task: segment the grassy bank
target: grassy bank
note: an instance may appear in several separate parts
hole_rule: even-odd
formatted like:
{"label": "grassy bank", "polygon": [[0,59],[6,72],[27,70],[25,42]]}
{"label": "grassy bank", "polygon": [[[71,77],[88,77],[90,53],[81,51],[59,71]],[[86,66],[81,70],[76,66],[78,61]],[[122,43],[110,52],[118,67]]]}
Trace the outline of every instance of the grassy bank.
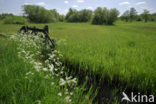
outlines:
{"label": "grassy bank", "polygon": [[[7,38],[1,37],[0,35],[0,104],[53,104],[72,104],[70,103],[79,104],[85,104],[89,102],[90,102],[90,100],[85,98],[82,94],[83,93],[83,89],[84,87],[72,87],[76,89],[74,91],[66,84],[66,80],[68,83],[72,83],[70,86],[73,86],[73,78],[72,80],[71,76],[66,76],[67,80],[63,78],[59,75],[55,76],[52,71],[47,71],[50,69],[44,67],[44,68],[38,65],[43,64],[38,62],[41,57],[36,56],[37,50],[34,46],[36,46],[34,44],[30,45],[27,44],[31,44],[31,40],[27,41],[29,40],[23,38],[19,39],[17,37],[17,41],[13,41]],[[35,68],[33,63],[34,63],[38,64]],[[30,59],[35,56],[35,59]],[[32,42],[35,41],[34,39]],[[70,88],[70,90],[67,89]],[[21,50],[23,51],[18,51]]]}
{"label": "grassy bank", "polygon": [[[63,60],[68,60],[71,64],[73,63],[74,65],[79,64],[79,69],[87,70],[89,67],[89,70],[97,71],[101,73],[103,77],[107,76],[111,83],[117,76],[120,82],[127,82],[127,86],[136,87],[142,91],[147,91],[149,88],[151,92],[156,93],[155,87],[156,79],[156,69],[155,71],[156,66],[155,62],[156,58],[156,31],[156,23],[154,22],[145,23],[141,22],[137,22],[127,23],[118,21],[115,25],[111,26],[107,26],[103,25],[102,26],[94,25],[83,23],[58,23],[48,24],[50,28],[50,34],[57,39],[62,39],[62,42],[57,40],[58,44],[57,49],[61,51],[64,56]],[[5,25],[1,24],[0,27],[1,28],[0,32],[5,33],[15,32],[19,29],[20,25]],[[46,24],[29,24],[32,26],[42,27]]]}

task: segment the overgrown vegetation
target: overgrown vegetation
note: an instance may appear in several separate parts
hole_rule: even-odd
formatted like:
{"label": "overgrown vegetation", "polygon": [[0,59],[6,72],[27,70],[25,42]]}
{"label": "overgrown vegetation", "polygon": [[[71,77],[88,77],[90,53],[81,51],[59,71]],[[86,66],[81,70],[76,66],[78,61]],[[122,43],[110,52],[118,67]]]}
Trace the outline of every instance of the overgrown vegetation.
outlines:
{"label": "overgrown vegetation", "polygon": [[[139,89],[139,91],[147,92],[147,91],[151,90],[151,93],[156,93],[155,86],[156,86],[155,69],[156,68],[155,59],[156,46],[154,45],[156,41],[155,33],[156,26],[155,22],[150,22],[145,24],[144,22],[134,22],[132,23],[118,22],[113,26],[94,26],[87,24],[67,24],[63,23],[59,24],[52,24],[53,32],[57,38],[62,39],[66,42],[59,46],[59,50],[64,53],[65,58],[63,59],[68,61],[80,69],[87,70],[92,70],[96,73],[100,72],[104,78],[107,78],[110,84],[117,80],[120,82],[119,86],[122,87],[120,84],[125,82],[127,83],[124,88],[130,87],[128,88]],[[79,67],[75,65],[79,65]]]}
{"label": "overgrown vegetation", "polygon": [[80,11],[78,11],[74,9],[70,8],[68,14],[67,12],[66,18],[65,18],[67,22],[89,22],[92,16],[92,11],[90,10],[85,9]]}
{"label": "overgrown vegetation", "polygon": [[[130,21],[130,22],[135,21],[143,21],[147,22],[150,21],[154,21],[156,20],[156,16],[154,12],[154,14],[149,14],[151,13],[147,10],[144,10],[144,12],[140,14],[138,14],[135,8],[130,8],[130,10],[127,10],[119,17],[119,12],[116,8],[110,9],[98,7],[93,11],[88,9],[83,9],[78,11],[78,10],[70,8],[67,14],[66,15],[62,15],[58,13],[56,9],[48,10],[43,7],[35,5],[23,5],[24,17],[25,19],[25,17],[30,21],[28,22],[37,23],[44,23],[61,22],[89,22],[93,24],[101,25],[103,24],[107,25],[111,25],[119,18],[122,20],[127,22]],[[0,14],[0,19],[3,20],[6,18],[7,18],[8,23],[11,23],[24,24],[24,20],[25,21],[22,16],[15,16],[12,14],[8,14],[4,13],[6,14]],[[17,22],[13,21],[14,18]],[[10,18],[10,22],[9,20],[8,18]],[[20,21],[17,21],[18,20]]]}
{"label": "overgrown vegetation", "polygon": [[145,21],[146,22],[151,21],[155,21],[156,19],[155,12],[154,14],[150,14],[150,12],[146,9],[142,12],[144,13],[138,14],[135,8],[131,8],[130,10],[126,10],[122,15],[120,18],[122,20],[127,22],[130,21],[130,22],[135,21]]}
{"label": "overgrown vegetation", "polygon": [[20,25],[25,24],[27,23],[27,19],[25,17],[19,16],[6,16],[3,20],[5,24],[22,24]]}
{"label": "overgrown vegetation", "polygon": [[[12,35],[10,39],[9,40],[5,38],[0,39],[1,42],[0,47],[0,81],[0,103],[5,104],[33,104],[38,104],[42,103],[44,104],[48,103],[53,104],[53,103],[58,104],[66,104],[70,103],[79,104],[85,104],[91,101],[91,99],[85,99],[83,93],[84,89],[85,91],[84,86],[81,87],[77,87],[77,79],[71,76],[67,76],[67,75],[64,68],[59,60],[59,55],[61,58],[61,54],[59,54],[56,50],[54,51],[48,51],[48,46],[44,47],[44,51],[41,49],[43,44],[42,43],[42,39],[37,37],[38,36],[27,36],[28,34],[26,35]],[[46,59],[45,57],[46,54]]]}
{"label": "overgrown vegetation", "polygon": [[116,9],[112,9],[108,10],[107,8],[103,8],[99,7],[94,11],[94,15],[92,20],[92,24],[107,24],[111,25],[117,20],[119,13],[120,12]]}
{"label": "overgrown vegetation", "polygon": [[54,22],[63,21],[63,17],[60,15],[59,14],[55,9],[53,10],[48,10],[43,7],[35,5],[24,5],[23,7],[24,11],[24,15],[28,18],[30,22],[39,23],[49,23]]}
{"label": "overgrown vegetation", "polygon": [[1,14],[0,15],[0,20],[2,20],[9,16],[15,16],[11,13],[3,13]]}

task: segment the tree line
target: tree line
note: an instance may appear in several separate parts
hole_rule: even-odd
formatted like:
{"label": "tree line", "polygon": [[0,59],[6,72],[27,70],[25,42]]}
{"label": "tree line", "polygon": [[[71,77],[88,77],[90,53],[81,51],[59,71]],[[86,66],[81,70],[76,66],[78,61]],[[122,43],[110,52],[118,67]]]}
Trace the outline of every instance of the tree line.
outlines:
{"label": "tree line", "polygon": [[138,15],[136,9],[134,8],[129,9],[131,10],[126,10],[119,18],[119,14],[120,14],[118,10],[114,8],[110,9],[105,8],[97,7],[94,11],[86,9],[80,10],[79,11],[75,9],[70,8],[67,14],[65,15],[60,15],[55,9],[49,10],[48,10],[43,7],[35,5],[24,5],[23,8],[24,13],[23,16],[15,16],[12,14],[0,14],[0,20],[4,20],[5,23],[11,23],[13,20],[13,23],[18,24],[23,24],[27,22],[36,23],[43,23],[62,22],[89,22],[93,24],[102,25],[102,24],[111,25],[118,19],[120,19],[127,22],[130,21],[142,21],[144,20],[145,22],[150,21],[156,21],[156,14],[150,14],[148,10],[144,10],[144,11],[142,14]]}
{"label": "tree line", "polygon": [[24,15],[28,18],[30,22],[41,23],[46,23],[62,21],[73,22],[91,22],[93,24],[112,24],[117,20],[119,13],[119,11],[118,10],[114,8],[115,9],[110,9],[98,7],[95,11],[93,11],[85,9],[79,11],[75,9],[70,8],[68,12],[65,17],[61,15],[55,10],[47,10],[44,8],[39,6],[33,5],[24,5],[23,7],[24,11]]}
{"label": "tree line", "polygon": [[156,21],[156,13],[152,14],[151,15],[149,11],[145,9],[143,12],[144,13],[138,14],[135,8],[130,8],[130,10],[126,10],[122,15],[121,17],[120,15],[120,19],[127,22],[130,21],[130,22],[135,21],[146,21],[144,22],[152,21]]}

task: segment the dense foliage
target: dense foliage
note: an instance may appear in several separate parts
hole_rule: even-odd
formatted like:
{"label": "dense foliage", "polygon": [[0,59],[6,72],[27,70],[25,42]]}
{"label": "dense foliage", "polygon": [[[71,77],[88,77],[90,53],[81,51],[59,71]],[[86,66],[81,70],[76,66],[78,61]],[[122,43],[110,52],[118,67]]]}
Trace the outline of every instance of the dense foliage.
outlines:
{"label": "dense foliage", "polygon": [[80,11],[78,11],[74,9],[70,8],[65,18],[67,22],[86,22],[90,21],[90,20],[92,16],[92,11],[90,10],[84,9]]}
{"label": "dense foliage", "polygon": [[[35,5],[25,5],[23,6],[24,16],[30,21],[28,22],[39,23],[43,23],[60,22],[65,22],[63,21],[70,22],[91,22],[92,24],[96,24],[103,25],[101,24],[111,25],[117,20],[119,15],[119,11],[116,9],[115,8],[111,9],[103,8],[99,7],[94,10],[94,11],[87,9],[78,10],[70,8],[67,14],[66,15],[62,15],[58,13],[56,9],[48,10],[43,7]],[[144,10],[144,12],[140,14],[138,14],[135,8],[130,8],[130,9],[125,11],[120,17],[121,20],[128,22],[128,21],[132,22],[133,21],[146,21],[144,22],[152,21],[156,21],[156,14],[149,14],[151,13],[147,10]],[[25,23],[25,19],[22,17],[17,16],[13,17],[15,15],[6,13],[4,14],[0,14],[0,20],[4,20],[5,18],[5,23],[12,23],[23,24]],[[10,19],[12,20],[9,20]],[[18,20],[20,21],[17,21]],[[16,21],[18,22],[15,22]]]}
{"label": "dense foliage", "polygon": [[150,12],[149,11],[145,9],[143,12],[144,13],[138,14],[137,13],[137,12],[135,8],[131,8],[130,10],[126,10],[121,16],[120,19],[127,22],[129,21],[133,22],[131,21],[146,21],[144,22],[152,21],[156,21],[156,14],[154,13],[155,14],[150,14]]}
{"label": "dense foliage", "polygon": [[60,18],[59,20],[60,16],[58,12],[54,9],[52,10],[48,10],[43,7],[35,5],[24,5],[23,7],[24,11],[24,15],[28,18],[30,22],[39,23],[45,23],[56,22],[60,20]]}
{"label": "dense foliage", "polygon": [[149,19],[149,11],[148,10],[144,10],[144,13],[143,11],[142,16],[146,23]]}
{"label": "dense foliage", "polygon": [[0,14],[0,20],[2,20],[9,16],[15,16],[13,14],[9,13],[2,13],[4,14]]}
{"label": "dense foliage", "polygon": [[117,19],[119,14],[119,11],[118,10],[114,8],[115,9],[110,9],[110,10],[106,8],[103,8],[99,7],[94,11],[94,15],[92,20],[92,24],[108,24],[112,25]]}
{"label": "dense foliage", "polygon": [[150,14],[150,20],[152,21],[156,21],[156,13],[152,13],[154,14]]}
{"label": "dense foliage", "polygon": [[27,19],[25,17],[19,16],[6,16],[3,20],[5,24],[26,24],[27,23]]}

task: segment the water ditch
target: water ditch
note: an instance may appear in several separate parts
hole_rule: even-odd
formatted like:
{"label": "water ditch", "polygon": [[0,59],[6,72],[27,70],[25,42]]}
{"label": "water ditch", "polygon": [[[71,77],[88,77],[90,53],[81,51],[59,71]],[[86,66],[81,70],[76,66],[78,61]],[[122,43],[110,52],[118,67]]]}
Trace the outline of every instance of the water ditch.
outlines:
{"label": "water ditch", "polygon": [[[135,93],[133,94],[138,94],[139,91],[142,94],[146,94],[150,95],[151,93],[150,89],[147,89],[147,92],[140,91],[139,89],[135,87],[133,88],[129,86],[127,86],[127,82],[126,81],[124,82],[119,81],[119,77],[116,75],[110,83],[110,79],[109,76],[105,76],[103,77],[101,72],[95,72],[91,70],[88,69],[90,69],[89,66],[87,70],[83,70],[83,67],[79,68],[80,64],[74,63],[69,62],[67,58],[66,60],[63,61],[64,66],[68,67],[67,68],[68,74],[74,76],[78,78],[78,86],[82,85],[82,84],[86,83],[86,92],[85,90],[84,95],[87,91],[88,92],[91,87],[93,88],[93,92],[92,92],[91,96],[95,96],[93,100],[93,104],[137,104],[148,104],[146,103],[131,102],[125,101],[121,101],[121,100],[123,97],[122,93],[124,92],[129,96],[131,96],[131,92]],[[96,93],[96,92],[97,91],[96,97],[94,94]],[[82,65],[83,66],[83,63],[81,63],[81,67]]]}

